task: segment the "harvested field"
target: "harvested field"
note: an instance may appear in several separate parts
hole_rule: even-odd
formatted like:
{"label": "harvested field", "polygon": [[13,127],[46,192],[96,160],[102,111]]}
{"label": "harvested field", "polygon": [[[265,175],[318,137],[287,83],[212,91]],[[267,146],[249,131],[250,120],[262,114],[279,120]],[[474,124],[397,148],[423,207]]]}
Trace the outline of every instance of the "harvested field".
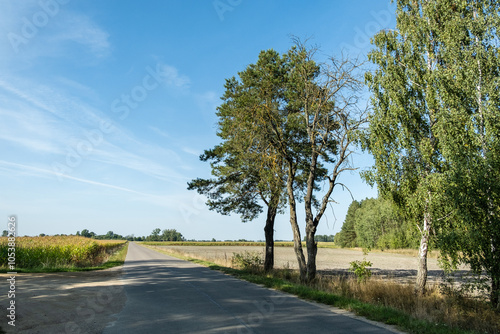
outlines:
{"label": "harvested field", "polygon": [[[386,252],[372,252],[365,256],[361,251],[349,249],[327,248],[318,248],[317,259],[317,268],[319,273],[326,274],[349,274],[348,270],[351,261],[362,260],[365,258],[373,264],[371,269],[375,277],[384,278],[392,278],[405,283],[414,281],[416,275],[417,259],[415,256],[397,254]],[[169,250],[192,257],[209,260],[224,265],[230,265],[232,257],[234,253],[251,252],[258,252],[264,255],[264,247],[260,246],[183,246],[170,245],[166,246],[155,246],[165,250]],[[275,268],[283,268],[298,269],[297,261],[292,247],[275,247]],[[440,268],[438,264],[438,260],[433,258],[428,259],[429,282],[440,282],[443,278],[444,273]],[[467,272],[466,267],[463,267],[455,273],[455,277],[460,277]]]}

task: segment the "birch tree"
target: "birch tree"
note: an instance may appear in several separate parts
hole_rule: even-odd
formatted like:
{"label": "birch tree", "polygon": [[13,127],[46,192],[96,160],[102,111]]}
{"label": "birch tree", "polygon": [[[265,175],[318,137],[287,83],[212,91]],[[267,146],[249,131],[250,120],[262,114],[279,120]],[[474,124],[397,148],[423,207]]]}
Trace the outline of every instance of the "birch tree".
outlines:
{"label": "birch tree", "polygon": [[379,32],[372,41],[375,47],[369,54],[369,60],[376,65],[376,69],[366,74],[366,81],[372,93],[372,102],[373,110],[369,118],[369,130],[364,141],[366,148],[374,155],[375,167],[363,175],[372,184],[377,184],[380,193],[384,196],[391,196],[415,222],[421,236],[417,269],[416,292],[424,293],[427,277],[427,256],[431,233],[436,220],[442,218],[443,195],[441,188],[443,181],[442,171],[444,167],[437,131],[442,118],[437,86],[437,68],[440,61],[440,46],[437,42],[439,33],[435,24],[436,12],[436,1],[426,0],[397,0],[397,19],[396,30]]}
{"label": "birch tree", "polygon": [[500,97],[499,89],[500,77],[500,44],[499,40],[500,16],[500,4],[496,1],[468,0],[451,4],[444,1],[439,2],[439,10],[440,16],[437,22],[441,31],[442,59],[440,66],[440,81],[439,89],[443,107],[447,110],[448,114],[440,129],[442,153],[449,166],[446,174],[447,185],[446,192],[448,200],[454,205],[455,218],[443,227],[440,245],[442,252],[452,264],[467,263],[475,274],[480,275],[484,273],[490,280],[490,301],[496,308],[500,308]]}

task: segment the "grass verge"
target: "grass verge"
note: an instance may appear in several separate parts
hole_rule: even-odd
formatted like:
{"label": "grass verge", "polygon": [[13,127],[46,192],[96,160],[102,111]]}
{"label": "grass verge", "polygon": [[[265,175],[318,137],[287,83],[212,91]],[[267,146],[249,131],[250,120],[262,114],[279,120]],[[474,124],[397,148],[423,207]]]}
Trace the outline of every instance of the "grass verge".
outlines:
{"label": "grass verge", "polygon": [[[74,266],[66,266],[44,267],[22,268],[16,268],[16,273],[40,273],[63,272],[76,272],[87,271],[102,270],[112,268],[118,266],[123,265],[127,254],[128,248],[128,241],[123,246],[119,248],[109,255],[109,256],[102,264],[95,266],[80,267]],[[5,273],[12,270],[4,268],[0,268],[0,273]]]}
{"label": "grass verge", "polygon": [[370,280],[366,283],[360,284],[356,280],[343,277],[319,277],[313,284],[301,284],[297,273],[289,269],[275,270],[271,273],[264,273],[258,270],[242,270],[215,263],[205,259],[197,259],[157,247],[147,246],[157,251],[202,265],[260,285],[293,294],[301,298],[345,309],[368,319],[395,326],[408,333],[451,334],[476,333],[500,333],[500,314],[492,310],[486,303],[467,299],[457,295],[446,296],[440,293],[438,288],[434,287],[429,290],[426,296],[418,297],[414,295],[412,286],[378,280]]}

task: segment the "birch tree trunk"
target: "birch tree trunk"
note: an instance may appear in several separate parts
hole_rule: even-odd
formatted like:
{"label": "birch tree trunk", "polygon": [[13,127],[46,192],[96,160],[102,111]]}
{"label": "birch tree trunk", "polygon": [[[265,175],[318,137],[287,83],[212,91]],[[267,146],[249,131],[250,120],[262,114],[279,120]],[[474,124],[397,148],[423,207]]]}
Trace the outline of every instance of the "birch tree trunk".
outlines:
{"label": "birch tree trunk", "polygon": [[430,213],[428,213],[426,209],[424,213],[423,227],[421,230],[421,239],[420,243],[418,260],[417,273],[415,292],[421,295],[425,293],[425,289],[427,278],[427,274],[428,270],[427,265],[427,258],[429,238],[430,234],[431,222],[431,218]]}

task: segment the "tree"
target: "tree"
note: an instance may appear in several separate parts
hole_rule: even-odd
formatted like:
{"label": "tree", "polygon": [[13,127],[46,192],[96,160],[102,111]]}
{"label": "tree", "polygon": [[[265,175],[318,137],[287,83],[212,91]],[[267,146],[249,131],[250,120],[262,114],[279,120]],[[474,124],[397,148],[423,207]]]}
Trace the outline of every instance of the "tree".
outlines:
{"label": "tree", "polygon": [[7,230],[3,230],[2,235],[2,237],[7,237],[8,235],[8,231]]}
{"label": "tree", "polygon": [[[297,48],[292,49],[292,57],[298,64],[292,75],[294,86],[291,92],[296,110],[296,116],[306,133],[306,139],[302,144],[308,148],[300,151],[299,159],[306,182],[304,201],[306,216],[307,265],[305,269],[301,267],[301,278],[305,274],[308,281],[314,280],[316,273],[316,264],[317,244],[315,240],[315,234],[320,221],[324,214],[336,186],[346,187],[338,179],[343,172],[356,170],[350,163],[350,157],[354,153],[357,135],[366,122],[365,113],[358,108],[358,96],[362,87],[362,82],[360,78],[360,64],[342,56],[338,59],[331,57],[327,62],[318,64],[313,60],[316,50],[312,48],[308,49],[298,41]],[[315,193],[321,193],[316,183],[326,180],[326,190],[322,193],[320,201],[315,201]],[[293,229],[295,234],[299,229]],[[300,240],[300,236],[293,240]],[[301,259],[304,255],[298,254]],[[302,248],[297,250],[302,253]]]}
{"label": "tree", "polygon": [[[258,205],[255,201],[256,197],[244,197],[258,193],[269,208],[277,208],[276,203],[284,204],[284,199],[281,195],[285,188],[290,212],[290,221],[294,237],[294,247],[302,280],[314,280],[316,273],[316,263],[317,245],[315,239],[316,229],[330,201],[334,188],[339,185],[338,178],[344,171],[355,170],[349,164],[349,159],[353,152],[357,132],[365,121],[364,114],[357,109],[357,94],[362,86],[358,76],[359,65],[344,58],[339,60],[332,58],[326,64],[318,64],[313,60],[314,52],[299,42],[282,56],[272,50],[261,52],[258,62],[239,74],[240,82],[234,78],[227,81],[223,105],[218,109],[219,123],[219,135],[226,141],[205,155],[221,165],[212,166],[218,179],[209,182],[201,181],[196,186],[217,201],[207,203],[222,212],[238,210],[246,205],[258,212]],[[296,210],[297,198],[303,198],[306,212],[306,241],[308,253],[307,262],[303,252]],[[322,189],[319,185],[325,180],[328,185],[319,202],[315,196]],[[220,194],[230,195],[223,198]]]}
{"label": "tree", "polygon": [[244,222],[253,220],[263,211],[262,202],[267,208],[265,229],[266,251],[264,266],[266,271],[272,269],[274,264],[274,221],[279,210],[286,202],[286,198],[281,195],[284,193],[285,175],[284,163],[274,146],[270,143],[266,133],[257,127],[258,122],[251,118],[252,110],[265,107],[272,114],[284,101],[285,84],[283,80],[287,67],[285,59],[272,49],[260,53],[257,63],[249,65],[245,71],[238,73],[239,80],[234,77],[226,80],[222,106],[218,106],[219,127],[218,136],[224,141],[211,150],[207,150],[200,158],[203,161],[211,161],[213,179],[195,179],[188,184],[188,189],[195,189],[200,193],[208,196],[207,204],[209,208],[223,214],[238,213]]}
{"label": "tree", "polygon": [[415,217],[423,222],[419,227],[421,234],[420,261],[417,285],[418,292],[424,291],[426,272],[425,259],[431,228],[437,231],[439,245],[443,254],[450,256],[454,265],[459,261],[469,263],[474,272],[479,273],[484,270],[491,279],[491,302],[498,308],[500,291],[500,246],[498,185],[499,175],[499,105],[498,80],[500,69],[498,36],[499,26],[499,4],[495,1],[466,0],[458,3],[444,0],[399,0],[397,31],[379,33],[373,40],[377,48],[369,57],[380,68],[373,74],[367,75],[367,80],[374,94],[374,112],[371,119],[370,132],[367,146],[376,158],[375,172],[367,175],[369,179],[395,198]]}
{"label": "tree", "polygon": [[162,231],[161,240],[162,241],[183,241],[184,239],[181,233],[178,232],[174,229],[166,229]]}
{"label": "tree", "polygon": [[361,206],[360,202],[354,200],[350,205],[347,212],[345,220],[341,228],[341,231],[337,234],[335,238],[335,242],[342,247],[357,247],[357,237],[355,228],[356,212]]}
{"label": "tree", "polygon": [[81,234],[81,236],[89,238],[90,238],[93,236],[89,233],[91,232],[87,229],[83,229],[80,234]]}
{"label": "tree", "polygon": [[484,272],[491,280],[490,301],[496,308],[500,308],[500,110],[500,94],[498,88],[500,73],[500,46],[499,42],[500,16],[500,4],[496,1],[468,0],[457,3],[451,8],[446,6],[446,2],[439,0],[436,4],[441,16],[435,19],[440,35],[438,41],[442,46],[439,83],[441,104],[449,112],[441,127],[440,140],[443,156],[449,167],[446,173],[447,186],[446,191],[447,198],[453,205],[454,219],[448,221],[442,229],[439,245],[443,254],[448,255],[448,260],[454,263],[463,262],[469,264],[473,272],[479,275]]}
{"label": "tree", "polygon": [[315,237],[315,241],[320,242],[334,242],[334,236],[332,235],[316,235]]}
{"label": "tree", "polygon": [[159,228],[155,228],[152,232],[150,236],[150,240],[155,241],[160,241],[160,237],[161,229]]}
{"label": "tree", "polygon": [[414,229],[410,229],[409,222],[404,219],[397,208],[392,201],[382,197],[365,199],[360,202],[354,201],[350,205],[343,225],[341,230],[336,237],[336,243],[343,247],[361,247],[369,249],[377,248],[380,249],[390,249],[414,247],[417,241],[413,233]]}
{"label": "tree", "polygon": [[412,0],[397,0],[397,23],[395,31],[382,31],[373,38],[374,50],[369,54],[369,58],[377,67],[375,71],[366,74],[366,81],[373,94],[372,99],[373,111],[369,117],[370,124],[364,143],[375,159],[375,166],[364,175],[370,184],[377,184],[380,195],[392,198],[407,214],[409,219],[413,219],[421,234],[416,289],[418,293],[424,293],[427,277],[427,253],[432,229],[436,223],[448,214],[442,191],[444,185],[443,172],[447,168],[440,149],[439,137],[446,111],[440,102],[438,84],[438,69],[442,60],[442,46],[439,42],[440,35],[438,19],[442,12],[436,7],[437,3],[447,3],[451,9],[450,1]]}

